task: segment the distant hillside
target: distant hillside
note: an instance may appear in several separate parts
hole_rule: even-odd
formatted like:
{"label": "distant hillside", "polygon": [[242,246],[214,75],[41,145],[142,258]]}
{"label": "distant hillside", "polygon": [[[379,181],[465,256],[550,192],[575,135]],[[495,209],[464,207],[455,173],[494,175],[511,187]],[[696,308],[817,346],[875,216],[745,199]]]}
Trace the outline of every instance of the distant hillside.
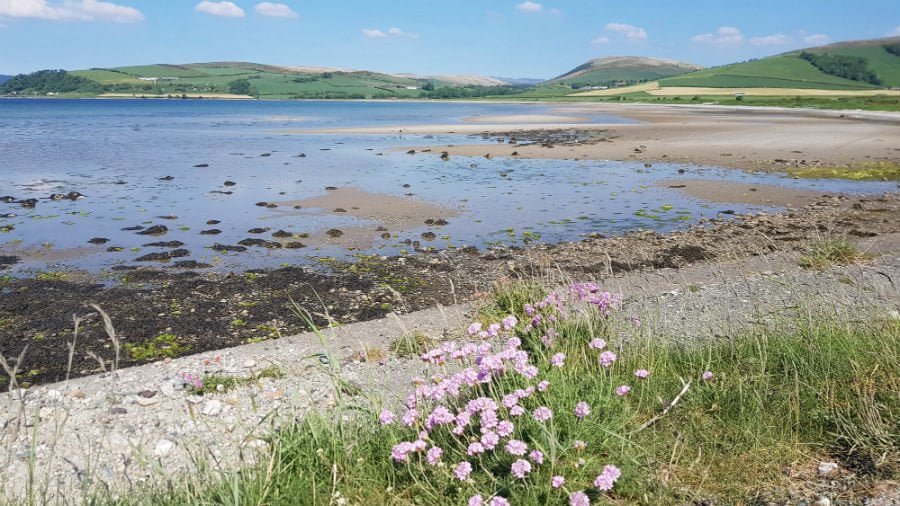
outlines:
{"label": "distant hillside", "polygon": [[0,75],[0,84],[2,84],[7,81],[11,79],[14,76],[4,75]]}
{"label": "distant hillside", "polygon": [[544,79],[528,78],[520,78],[498,77],[495,76],[494,79],[500,80],[513,86],[523,86],[521,87],[534,86],[539,85],[545,81]]}
{"label": "distant hillside", "polygon": [[[12,90],[19,95],[44,95],[57,92],[88,95],[107,94],[131,96],[239,96],[276,99],[304,98],[313,99],[414,98],[436,96],[435,98],[480,96],[512,92],[500,80],[477,76],[434,76],[392,75],[368,71],[314,67],[285,67],[246,62],[213,62],[176,65],[162,64],[69,71],[67,77],[80,79],[83,86],[76,89],[57,90],[44,86]],[[10,93],[8,89],[0,88],[0,92]]]}
{"label": "distant hillside", "polygon": [[621,85],[653,80],[686,73],[702,69],[701,66],[679,61],[629,56],[613,56],[593,60],[581,65],[562,75],[550,80],[545,84],[555,84],[568,85],[574,87],[599,86],[610,86]]}
{"label": "distant hillside", "polygon": [[710,68],[660,80],[661,87],[748,87],[797,88],[839,90],[861,90],[900,86],[900,37],[844,42],[785,53],[756,60]]}

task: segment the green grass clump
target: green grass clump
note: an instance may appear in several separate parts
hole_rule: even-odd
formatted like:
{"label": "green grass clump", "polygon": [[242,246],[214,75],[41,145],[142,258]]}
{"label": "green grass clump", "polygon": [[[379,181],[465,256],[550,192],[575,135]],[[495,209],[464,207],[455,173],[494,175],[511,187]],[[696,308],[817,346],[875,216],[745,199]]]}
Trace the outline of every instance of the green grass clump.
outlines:
{"label": "green grass clump", "polygon": [[270,378],[275,379],[284,377],[283,371],[276,366],[269,366],[247,377],[230,376],[215,374],[207,375],[202,377],[202,388],[191,388],[190,391],[196,394],[213,394],[227,392],[239,387],[248,385],[255,383],[264,378]]}
{"label": "green grass clump", "polygon": [[821,238],[814,241],[809,245],[807,253],[801,256],[799,263],[802,267],[817,269],[823,269],[835,265],[846,265],[856,263],[869,257],[858,249],[858,248],[845,238]]}
{"label": "green grass clump", "polygon": [[[526,333],[521,324],[516,332],[540,374],[530,382],[517,374],[505,374],[453,401],[441,401],[453,410],[482,395],[500,402],[504,394],[547,380],[550,388],[518,401],[527,411],[517,418],[500,406],[498,416],[515,424],[512,437],[544,452],[544,463],[532,462],[532,472],[522,480],[510,476],[510,465],[518,458],[504,452],[505,437],[494,451],[467,458],[466,446],[480,436],[475,418],[464,438],[453,436],[445,426],[432,430],[426,445],[443,447],[442,465],[428,465],[423,454],[413,454],[406,463],[391,460],[392,447],[401,441],[414,441],[429,407],[414,428],[376,422],[377,407],[363,407],[354,415],[341,403],[335,416],[309,416],[272,436],[270,452],[259,466],[187,477],[164,491],[121,499],[117,504],[379,504],[426,505],[465,504],[473,494],[506,496],[515,505],[567,504],[570,491],[587,490],[593,504],[745,504],[776,500],[793,485],[785,469],[834,458],[846,466],[862,461],[874,464],[868,472],[889,480],[900,468],[900,326],[896,322],[855,324],[821,318],[788,321],[783,326],[709,342],[683,344],[620,325],[590,310],[583,316],[556,322],[558,334],[552,349],[546,351],[540,337],[549,331],[544,325]],[[524,287],[504,286],[495,300],[498,312],[535,294],[533,285]],[[602,492],[592,486],[593,480],[608,463],[620,467],[623,475],[611,492]],[[619,357],[609,368],[601,366],[589,342],[602,336]],[[476,469],[465,482],[455,478],[452,469],[461,460],[468,460]],[[541,405],[553,411],[553,419],[539,423],[530,414]],[[581,420],[572,411],[581,401],[589,403],[592,413]],[[566,486],[556,490],[548,485],[552,475],[565,476]],[[550,366],[550,353],[565,353],[564,367]],[[631,385],[631,392],[622,398],[613,392],[621,385]],[[634,377],[636,368],[651,371],[646,380]],[[685,393],[668,413],[661,415],[680,391]],[[526,320],[520,305],[512,307],[520,321]],[[712,371],[712,379],[701,379],[702,371]],[[574,442],[583,441],[586,446],[579,450]]]}
{"label": "green grass clump", "polygon": [[804,178],[821,178],[878,181],[900,181],[900,164],[890,162],[881,161],[875,162],[865,163],[842,167],[825,167],[803,168],[792,169],[788,171],[794,176]]}
{"label": "green grass clump", "polygon": [[159,335],[153,339],[142,343],[125,343],[124,347],[132,361],[140,361],[153,360],[164,358],[173,358],[184,354],[191,348],[179,342],[179,338],[175,335],[166,333]]}

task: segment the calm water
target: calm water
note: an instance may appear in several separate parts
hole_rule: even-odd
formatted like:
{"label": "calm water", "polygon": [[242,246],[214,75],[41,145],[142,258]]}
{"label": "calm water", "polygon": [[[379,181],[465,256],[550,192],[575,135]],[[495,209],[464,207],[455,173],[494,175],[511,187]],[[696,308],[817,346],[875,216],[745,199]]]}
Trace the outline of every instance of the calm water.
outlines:
{"label": "calm water", "polygon": [[[452,135],[405,136],[291,135],[286,130],[336,127],[457,123],[470,116],[552,112],[550,107],[533,105],[434,103],[157,101],[119,100],[0,100],[0,195],[41,199],[34,210],[0,202],[0,254],[22,255],[25,260],[14,269],[15,274],[75,267],[97,272],[157,250],[141,244],[159,240],[184,242],[192,260],[212,263],[218,268],[255,267],[312,261],[313,257],[346,256],[348,252],[337,247],[278,250],[251,249],[245,253],[221,255],[208,248],[214,243],[233,244],[248,237],[247,230],[258,226],[307,233],[361,224],[355,218],[330,215],[285,216],[281,211],[254,206],[257,201],[283,201],[321,195],[325,186],[354,186],[368,191],[401,195],[414,192],[415,197],[459,210],[461,214],[438,231],[438,239],[423,244],[438,247],[522,243],[525,234],[539,234],[541,241],[575,240],[590,232],[615,233],[641,228],[668,231],[730,208],[739,212],[766,208],[733,204],[710,204],[655,185],[658,180],[678,177],[678,168],[687,168],[687,177],[762,183],[858,193],[877,193],[896,189],[896,184],[806,181],[706,167],[658,164],[646,169],[641,163],[617,162],[494,159],[455,157],[444,163],[433,154],[410,156],[394,149],[399,146],[491,142],[482,138]],[[419,239],[424,227],[375,244],[364,253],[398,254],[403,239]],[[150,238],[121,230],[129,226],[163,224],[171,230],[161,238]],[[83,192],[88,198],[72,202],[47,200],[51,193]],[[200,236],[211,219],[219,220],[220,236]],[[112,240],[101,248],[87,245],[88,239],[100,236]],[[628,122],[624,118],[596,117],[594,122]],[[107,246],[120,246],[124,252],[105,252]],[[222,186],[225,180],[237,182],[235,187]],[[179,217],[174,220],[160,220],[165,214]]]}

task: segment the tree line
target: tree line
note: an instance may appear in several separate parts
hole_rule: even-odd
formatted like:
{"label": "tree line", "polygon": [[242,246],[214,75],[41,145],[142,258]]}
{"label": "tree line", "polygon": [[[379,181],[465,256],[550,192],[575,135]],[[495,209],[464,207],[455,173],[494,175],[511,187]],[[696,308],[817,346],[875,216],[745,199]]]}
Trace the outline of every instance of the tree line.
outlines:
{"label": "tree line", "polygon": [[881,80],[872,70],[868,68],[868,60],[861,57],[823,53],[813,53],[804,51],[798,57],[807,61],[826,74],[851,80],[865,82],[877,85],[883,84]]}

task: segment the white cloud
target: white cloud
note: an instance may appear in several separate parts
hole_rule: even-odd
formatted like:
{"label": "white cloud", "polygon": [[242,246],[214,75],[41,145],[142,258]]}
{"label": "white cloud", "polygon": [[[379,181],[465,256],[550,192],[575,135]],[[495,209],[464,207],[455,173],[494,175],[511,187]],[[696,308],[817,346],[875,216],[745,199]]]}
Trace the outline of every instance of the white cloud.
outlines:
{"label": "white cloud", "polygon": [[611,41],[608,37],[602,36],[591,40],[591,44],[598,45],[603,45],[607,44]]}
{"label": "white cloud", "polygon": [[900,36],[900,25],[898,25],[895,29],[887,34],[889,36]]}
{"label": "white cloud", "polygon": [[515,5],[515,9],[524,12],[539,12],[543,10],[543,5],[539,3],[527,0],[521,3]]}
{"label": "white cloud", "polygon": [[713,33],[707,33],[694,36],[691,40],[695,42],[717,44],[735,44],[743,41],[743,36],[741,32],[738,28],[727,26],[721,26]]}
{"label": "white cloud", "polygon": [[255,5],[254,10],[258,13],[265,16],[281,18],[297,18],[300,16],[289,6],[282,3],[274,3],[266,1],[267,2],[262,2]]}
{"label": "white cloud", "polygon": [[363,35],[370,38],[382,38],[393,37],[414,39],[418,39],[419,35],[414,33],[405,32],[399,28],[393,27],[385,31],[378,29],[363,28],[362,31]]}
{"label": "white cloud", "polygon": [[804,42],[811,45],[820,45],[828,43],[830,40],[830,36],[823,34],[812,34],[804,37]]}
{"label": "white cloud", "polygon": [[646,31],[642,28],[633,25],[622,23],[609,23],[603,28],[608,31],[623,35],[623,36],[630,41],[635,42],[645,41],[648,36]]}
{"label": "white cloud", "polygon": [[768,46],[789,44],[793,42],[793,38],[784,34],[774,34],[772,35],[758,37],[754,37],[749,39],[750,44],[758,46]]}
{"label": "white cloud", "polygon": [[243,10],[232,2],[228,1],[212,2],[213,1],[203,0],[195,6],[195,11],[216,16],[234,18],[240,18],[244,17],[245,13]]}
{"label": "white cloud", "polygon": [[0,16],[15,18],[48,20],[53,21],[107,21],[123,23],[136,22],[144,20],[144,15],[137,9],[113,3],[94,0],[65,0],[59,3],[52,4],[45,0],[0,0]]}

